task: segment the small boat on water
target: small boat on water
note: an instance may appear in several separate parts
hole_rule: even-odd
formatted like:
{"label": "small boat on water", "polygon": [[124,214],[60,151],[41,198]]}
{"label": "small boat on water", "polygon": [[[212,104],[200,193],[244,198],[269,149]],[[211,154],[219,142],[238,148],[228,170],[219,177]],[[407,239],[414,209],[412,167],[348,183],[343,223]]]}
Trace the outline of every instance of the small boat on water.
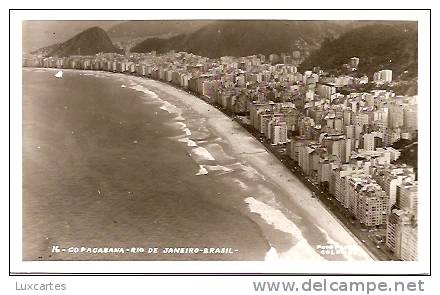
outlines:
{"label": "small boat on water", "polygon": [[55,75],[56,78],[62,78],[63,76],[63,72],[62,71],[58,71]]}

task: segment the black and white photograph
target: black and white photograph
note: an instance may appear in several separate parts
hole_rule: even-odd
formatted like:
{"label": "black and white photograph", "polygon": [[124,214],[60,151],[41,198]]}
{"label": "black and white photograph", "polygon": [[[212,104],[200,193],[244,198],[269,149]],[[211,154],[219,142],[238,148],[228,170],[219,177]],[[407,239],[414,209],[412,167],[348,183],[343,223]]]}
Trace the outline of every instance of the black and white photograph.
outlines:
{"label": "black and white photograph", "polygon": [[425,86],[429,64],[421,67],[419,59],[427,50],[420,51],[420,24],[417,18],[389,12],[389,18],[373,19],[358,12],[351,17],[327,17],[316,10],[315,17],[306,18],[292,10],[288,17],[239,17],[231,19],[226,12],[206,17],[174,18],[158,12],[153,17],[119,18],[55,18],[37,14],[20,20],[21,46],[21,68],[14,69],[21,77],[19,103],[21,123],[21,147],[17,147],[21,161],[20,195],[10,195],[21,200],[13,206],[22,214],[11,220],[19,220],[19,247],[13,250],[23,263],[94,262],[232,262],[301,265],[362,263],[380,274],[383,263],[404,265],[429,260],[429,166],[428,115],[430,99]]}

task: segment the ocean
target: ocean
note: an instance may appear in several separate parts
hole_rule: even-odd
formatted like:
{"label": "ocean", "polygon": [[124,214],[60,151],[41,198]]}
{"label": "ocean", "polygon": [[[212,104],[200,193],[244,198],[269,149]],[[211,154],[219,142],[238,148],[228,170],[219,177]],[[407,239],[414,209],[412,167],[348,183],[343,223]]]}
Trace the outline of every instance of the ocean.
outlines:
{"label": "ocean", "polygon": [[[80,71],[65,71],[62,79],[54,78],[55,70],[23,69],[23,148],[23,260],[254,260],[277,259],[306,260],[363,260],[363,253],[345,254],[325,253],[320,250],[323,245],[344,244],[316,223],[316,217],[295,205],[287,191],[272,181],[245,156],[234,152],[233,146],[222,134],[221,120],[230,120],[225,117],[216,121],[185,102],[181,90],[165,91],[166,85],[153,81],[145,84],[146,79],[108,73]],[[94,249],[107,249],[111,248],[124,249],[124,253],[93,253]],[[175,253],[168,248],[201,249],[199,253]],[[152,253],[127,250],[156,248],[157,253]],[[198,108],[210,108],[208,104],[199,101]],[[218,250],[210,253],[202,252],[206,247]],[[67,251],[54,252],[54,245]],[[260,157],[270,157],[259,150]]]}

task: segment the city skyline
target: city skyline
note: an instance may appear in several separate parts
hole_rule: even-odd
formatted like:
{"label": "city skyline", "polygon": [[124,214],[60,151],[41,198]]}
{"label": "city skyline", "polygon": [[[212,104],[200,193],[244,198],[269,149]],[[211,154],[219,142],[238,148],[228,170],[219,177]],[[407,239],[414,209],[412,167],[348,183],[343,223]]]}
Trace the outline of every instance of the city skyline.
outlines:
{"label": "city skyline", "polygon": [[[270,76],[265,79],[256,74],[247,75],[247,71],[234,66],[235,58],[221,58],[220,63],[230,67],[233,74],[223,75],[215,72],[218,68],[214,63],[212,72],[207,72],[202,69],[209,60],[189,54],[171,52],[162,56],[154,54],[106,57],[99,55],[92,59],[86,57],[43,59],[42,67],[91,69],[133,73],[176,84],[202,96],[208,102],[218,105],[235,115],[250,112],[250,125],[270,140],[272,145],[285,145],[288,141],[288,132],[293,135],[296,131],[297,137],[290,136],[290,156],[310,179],[317,184],[324,185],[320,190],[327,189],[348,211],[357,220],[368,227],[387,225],[388,215],[403,209],[402,205],[392,210],[396,197],[392,203],[383,189],[393,178],[378,185],[374,179],[375,171],[368,167],[380,167],[388,173],[402,168],[393,164],[400,157],[400,151],[390,147],[402,134],[401,127],[406,128],[405,138],[413,138],[416,134],[416,119],[405,116],[405,106],[414,106],[415,99],[405,102],[405,96],[394,102],[388,102],[394,94],[385,90],[366,94],[344,96],[336,92],[336,82],[328,82],[321,76],[322,72],[305,71],[304,75],[297,73],[295,66],[272,63],[273,55],[268,58],[274,71],[286,74],[287,81],[291,78],[299,86],[301,81],[304,86],[316,85],[316,91],[306,89],[302,104],[293,98],[283,98],[282,101],[291,101],[291,105],[272,101],[279,99],[276,95],[272,100],[266,99],[264,91],[249,92],[254,98],[242,103],[234,89],[249,89],[249,84],[245,81],[254,81],[258,89],[263,85],[263,81],[270,81]],[[350,176],[346,172],[343,180],[347,182],[345,190],[359,186],[366,192],[365,196],[354,191],[349,195],[339,197],[340,188],[330,180],[330,174],[334,168],[353,171],[359,175]],[[392,70],[381,70],[374,75],[374,82],[378,88],[392,82]],[[368,77],[356,80],[347,75],[340,76],[339,87],[352,83],[363,84],[368,83]],[[264,65],[265,56],[245,57],[241,65],[246,66],[246,62]],[[192,64],[195,68],[196,76],[189,77],[183,68]],[[318,167],[310,169],[310,165],[315,165],[310,153],[318,150]],[[388,246],[397,244],[388,241],[393,234],[388,233],[395,228],[388,224],[386,237]],[[355,70],[361,61],[354,56],[348,63]],[[320,110],[327,110],[325,117],[305,116]],[[416,187],[414,174],[404,182]],[[396,258],[414,259],[418,255],[411,253]],[[338,106],[344,107],[348,103],[352,105],[347,112],[338,110]],[[297,119],[301,112],[297,109],[303,104],[303,119]],[[356,158],[367,159],[360,162],[352,162]],[[367,215],[361,214],[362,210],[371,210]],[[343,100],[343,104],[331,104],[338,100]],[[301,91],[291,86],[292,93]],[[177,60],[183,61],[182,65],[175,64]],[[173,70],[172,66],[176,66],[182,70]],[[416,113],[409,109],[411,115],[415,117]],[[391,249],[395,254],[402,250]],[[139,61],[148,60],[152,65]],[[407,209],[406,214],[415,214]],[[377,107],[378,103],[387,107]],[[415,250],[416,246],[412,244],[411,249]],[[412,236],[411,240],[416,241],[416,237]],[[314,121],[320,123],[318,128]],[[395,130],[399,132],[396,139]],[[342,141],[342,147],[337,146]],[[324,188],[326,182],[329,188]],[[398,239],[409,239],[404,237]]]}

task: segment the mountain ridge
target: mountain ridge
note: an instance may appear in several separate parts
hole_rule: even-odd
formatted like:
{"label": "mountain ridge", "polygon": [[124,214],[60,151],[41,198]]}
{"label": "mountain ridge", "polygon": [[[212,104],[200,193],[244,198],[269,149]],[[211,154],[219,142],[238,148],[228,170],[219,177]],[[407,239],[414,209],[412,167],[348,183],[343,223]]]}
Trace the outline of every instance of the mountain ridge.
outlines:
{"label": "mountain ridge", "polygon": [[306,51],[318,47],[324,38],[329,37],[334,38],[340,34],[345,30],[344,26],[337,22],[327,21],[294,21],[272,20],[232,20],[230,21],[216,21],[203,27],[196,31],[188,34],[183,34],[167,39],[150,38],[143,41],[134,46],[130,51],[137,52],[147,52],[147,50],[155,50],[160,53],[172,50],[185,51],[204,56],[215,58],[228,55],[233,56],[245,56],[255,54],[263,54],[267,55],[272,53],[291,52],[294,50]]}

